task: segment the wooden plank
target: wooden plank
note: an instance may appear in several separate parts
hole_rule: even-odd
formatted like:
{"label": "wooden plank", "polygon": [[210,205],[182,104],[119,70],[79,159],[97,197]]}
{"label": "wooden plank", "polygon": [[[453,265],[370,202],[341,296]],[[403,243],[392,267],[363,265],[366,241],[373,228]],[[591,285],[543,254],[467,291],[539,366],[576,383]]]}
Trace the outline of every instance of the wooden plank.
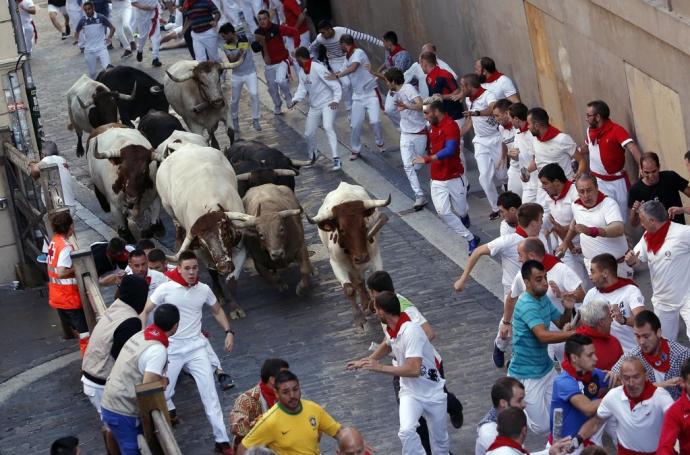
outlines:
{"label": "wooden plank", "polygon": [[17,149],[9,142],[4,142],[3,147],[4,155],[10,162],[16,166],[19,171],[23,173],[28,175],[29,164],[30,160],[26,155]]}
{"label": "wooden plank", "polygon": [[165,386],[162,381],[149,382],[151,383],[140,384],[135,387],[137,398],[140,418],[144,436],[153,455],[165,454],[162,446],[157,436],[157,429],[152,412],[164,410],[166,417],[162,422],[158,422],[159,426],[170,425],[166,401],[164,396]]}
{"label": "wooden plank", "polygon": [[166,410],[153,410],[151,414],[158,441],[166,455],[183,455],[177,443],[173,433],[169,418],[169,414],[166,407]]}

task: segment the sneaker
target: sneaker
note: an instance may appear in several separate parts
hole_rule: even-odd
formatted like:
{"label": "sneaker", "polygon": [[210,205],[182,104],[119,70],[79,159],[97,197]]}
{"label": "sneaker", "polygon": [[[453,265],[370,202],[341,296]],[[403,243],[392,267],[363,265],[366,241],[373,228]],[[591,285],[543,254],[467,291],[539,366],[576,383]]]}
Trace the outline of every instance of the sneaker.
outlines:
{"label": "sneaker", "polygon": [[489,216],[489,220],[491,221],[495,221],[495,220],[499,219],[500,215],[500,212],[498,211],[494,211],[496,212],[491,212]]}
{"label": "sneaker", "polygon": [[494,344],[494,347],[492,357],[494,363],[497,368],[503,368],[505,361],[505,355],[504,351],[500,350],[496,344]]}
{"label": "sneaker", "polygon": [[360,154],[360,152],[351,151],[350,161],[358,160],[357,159],[359,158]]}
{"label": "sneaker", "polygon": [[111,44],[113,43],[109,44],[107,47],[107,51],[108,49],[109,51],[114,49],[113,45]]}
{"label": "sneaker", "polygon": [[472,240],[468,242],[468,256],[470,256],[473,252],[479,245],[481,240],[476,234]]}
{"label": "sneaker", "polygon": [[237,118],[233,118],[232,120],[233,128],[235,131],[239,131],[240,129],[239,119]]}
{"label": "sneaker", "polygon": [[133,41],[131,42],[130,43],[130,49],[132,52],[136,51],[137,47],[136,44],[137,43]]}
{"label": "sneaker", "polygon": [[161,67],[162,65],[162,64],[158,58],[154,58],[152,61],[152,66],[155,67]]}
{"label": "sneaker", "polygon": [[216,379],[218,383],[222,390],[228,390],[236,386],[231,376],[221,370],[220,372],[215,372]]}
{"label": "sneaker", "polygon": [[131,56],[132,55],[132,51],[128,49],[126,50],[125,50],[121,57],[121,59],[125,59]]}
{"label": "sneaker", "polygon": [[464,216],[465,217],[460,217],[460,219],[464,226],[469,229],[471,225],[471,223],[469,213]]}
{"label": "sneaker", "polygon": [[71,30],[70,25],[65,25],[65,30],[64,34],[67,36],[70,36],[71,34]]}
{"label": "sneaker", "polygon": [[384,153],[386,151],[385,146],[385,144],[376,144],[377,148],[380,153]]}
{"label": "sneaker", "polygon": [[333,158],[333,162],[332,169],[333,171],[337,171],[341,169],[341,162],[340,158]]}
{"label": "sneaker", "polygon": [[413,207],[415,211],[419,211],[423,209],[423,208],[428,202],[424,195],[420,196],[416,196],[414,204]]}
{"label": "sneaker", "polygon": [[281,108],[280,107],[276,107],[275,109],[274,107],[274,115],[278,116],[283,115],[283,112]]}
{"label": "sneaker", "polygon": [[37,262],[42,263],[47,263],[47,254],[43,253],[39,255],[38,255],[36,259]]}
{"label": "sneaker", "polygon": [[252,124],[252,125],[256,132],[262,131],[262,129],[261,127],[258,119],[253,119]]}
{"label": "sneaker", "polygon": [[69,35],[65,33],[67,32],[62,32],[61,36],[61,40],[64,40],[68,38],[69,36]]}
{"label": "sneaker", "polygon": [[136,56],[136,60],[139,62],[142,62],[143,60],[143,53],[141,52],[137,52]]}
{"label": "sneaker", "polygon": [[223,455],[234,455],[234,452],[232,448],[229,443],[230,442],[216,442],[215,444],[215,448],[214,452],[219,453]]}

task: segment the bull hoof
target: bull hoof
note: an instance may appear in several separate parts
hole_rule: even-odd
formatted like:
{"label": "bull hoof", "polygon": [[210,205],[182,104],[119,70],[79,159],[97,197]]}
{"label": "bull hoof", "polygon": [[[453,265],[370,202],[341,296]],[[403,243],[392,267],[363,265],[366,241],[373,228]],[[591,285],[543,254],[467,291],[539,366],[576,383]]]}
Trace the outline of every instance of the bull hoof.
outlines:
{"label": "bull hoof", "polygon": [[234,320],[239,319],[246,317],[246,314],[244,310],[240,308],[239,308],[229,312],[229,315],[230,319]]}
{"label": "bull hoof", "polygon": [[301,297],[305,295],[309,292],[309,286],[308,284],[304,284],[304,285],[300,283],[297,287],[296,290],[296,295],[299,297]]}
{"label": "bull hoof", "polygon": [[355,288],[353,287],[351,283],[345,283],[343,286],[343,290],[347,298],[348,297],[349,298],[354,296],[355,292]]}

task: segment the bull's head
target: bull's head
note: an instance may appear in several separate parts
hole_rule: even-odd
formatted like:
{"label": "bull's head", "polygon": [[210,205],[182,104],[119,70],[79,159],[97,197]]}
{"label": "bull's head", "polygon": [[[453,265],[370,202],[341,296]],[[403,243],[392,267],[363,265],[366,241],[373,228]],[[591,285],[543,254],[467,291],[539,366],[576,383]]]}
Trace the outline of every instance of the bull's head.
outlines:
{"label": "bull's head", "polygon": [[302,208],[284,210],[277,212],[269,212],[261,213],[261,207],[259,206],[256,216],[246,214],[239,212],[228,212],[227,215],[234,225],[243,230],[249,235],[253,235],[257,237],[262,249],[268,253],[272,261],[277,263],[286,265],[286,259],[287,229],[286,222],[289,217],[299,216],[302,212]]}
{"label": "bull's head", "polygon": [[136,90],[136,82],[130,95],[108,90],[108,89],[102,86],[98,86],[88,102],[84,102],[81,98],[77,96],[77,100],[81,108],[88,112],[89,123],[95,128],[104,124],[113,123],[118,121],[118,111],[117,100],[123,100],[130,101],[134,98],[134,94]]}
{"label": "bull's head", "polygon": [[319,229],[332,233],[333,238],[355,264],[363,264],[369,261],[369,255],[368,244],[374,240],[375,233],[368,235],[367,230],[367,219],[372,216],[377,208],[389,205],[391,201],[391,195],[385,200],[360,200],[344,202],[333,207],[330,214],[307,219],[310,223],[317,224]]}
{"label": "bull's head", "polygon": [[175,76],[168,71],[166,73],[169,79],[177,83],[185,82],[192,79],[196,84],[201,98],[204,104],[214,108],[222,108],[225,104],[221,86],[221,75],[223,69],[231,69],[241,64],[241,61],[233,63],[223,63],[207,61],[198,63],[194,68],[189,75],[181,77]]}

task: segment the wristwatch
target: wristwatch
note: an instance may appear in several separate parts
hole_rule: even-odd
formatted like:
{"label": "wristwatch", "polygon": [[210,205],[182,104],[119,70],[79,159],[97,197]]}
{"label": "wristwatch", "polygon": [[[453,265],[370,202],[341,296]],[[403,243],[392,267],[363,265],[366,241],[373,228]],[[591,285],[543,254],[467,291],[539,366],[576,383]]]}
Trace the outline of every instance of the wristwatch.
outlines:
{"label": "wristwatch", "polygon": [[472,116],[480,116],[481,112],[478,110],[474,110],[476,111],[472,111]]}
{"label": "wristwatch", "polygon": [[233,334],[231,335],[235,336],[235,332],[231,329],[229,329],[225,331],[226,335],[229,334]]}

